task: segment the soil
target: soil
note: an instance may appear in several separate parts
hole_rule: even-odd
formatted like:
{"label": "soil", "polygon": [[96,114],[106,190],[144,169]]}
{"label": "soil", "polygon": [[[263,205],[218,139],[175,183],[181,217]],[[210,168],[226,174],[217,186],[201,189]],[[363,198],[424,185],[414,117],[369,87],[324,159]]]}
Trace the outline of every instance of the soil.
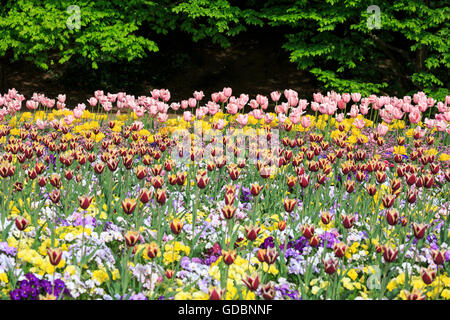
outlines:
{"label": "soil", "polygon": [[[189,40],[178,44],[176,39],[164,42],[160,46],[160,52],[156,54],[150,53],[148,59],[132,70],[130,66],[125,64],[117,64],[108,67],[114,69],[113,79],[123,78],[127,81],[118,80],[119,85],[97,80],[99,71],[89,70],[78,70],[70,62],[60,66],[54,66],[48,71],[39,70],[32,62],[19,61],[7,65],[3,93],[9,88],[15,88],[28,99],[34,92],[43,93],[49,97],[55,98],[59,93],[67,94],[67,106],[72,107],[79,103],[84,102],[97,90],[112,92],[125,91],[136,96],[149,94],[153,88],[165,88],[171,91],[171,101],[178,101],[192,97],[192,92],[202,90],[205,94],[205,100],[210,98],[210,94],[226,87],[231,87],[235,96],[245,93],[253,98],[258,94],[268,95],[275,90],[293,89],[299,92],[299,97],[311,99],[313,92],[319,91],[319,85],[309,73],[297,70],[296,65],[289,61],[289,54],[282,47],[284,39],[275,34],[257,34],[241,35],[234,39],[231,46],[225,49],[207,42],[193,43]],[[174,61],[175,57],[181,60]]]}

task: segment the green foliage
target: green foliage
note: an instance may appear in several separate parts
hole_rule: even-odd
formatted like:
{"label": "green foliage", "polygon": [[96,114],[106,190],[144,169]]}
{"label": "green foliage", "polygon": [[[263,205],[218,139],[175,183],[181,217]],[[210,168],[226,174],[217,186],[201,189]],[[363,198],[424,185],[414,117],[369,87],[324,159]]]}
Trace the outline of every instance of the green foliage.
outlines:
{"label": "green foliage", "polygon": [[[27,0],[8,1],[1,13],[0,26],[0,55],[6,55],[11,50],[13,59],[17,60],[23,57],[34,62],[38,66],[45,69],[56,62],[63,63],[68,61],[74,56],[82,56],[91,61],[94,70],[100,62],[125,60],[129,61],[146,56],[147,52],[159,50],[156,43],[142,36],[137,35],[138,28],[144,21],[145,16],[140,11],[146,8],[140,1],[77,1],[80,14],[80,28],[76,27],[74,17],[75,11],[68,10],[74,1],[66,0],[51,1]],[[69,28],[70,23],[75,27]]]}
{"label": "green foliage", "polygon": [[[277,32],[285,41],[282,47],[290,53],[290,59],[299,69],[309,71],[327,90],[346,91],[358,91],[365,93],[410,94],[415,91],[422,90],[438,99],[448,94],[448,69],[450,65],[449,30],[450,8],[446,1],[401,0],[397,1],[376,0],[333,0],[319,1],[297,0],[269,0],[264,2],[256,0],[184,0],[76,1],[81,11],[81,29],[69,29],[66,24],[71,14],[67,9],[73,2],[68,0],[41,1],[37,0],[9,0],[0,10],[0,55],[16,59],[27,59],[44,69],[55,63],[63,64],[69,61],[89,61],[93,69],[97,68],[99,64],[136,61],[159,49],[157,42],[172,33],[191,35],[193,41],[211,41],[221,47],[229,47],[236,35],[255,30]],[[380,8],[380,28],[371,28],[367,21],[374,21],[374,12],[367,9],[374,4]]]}

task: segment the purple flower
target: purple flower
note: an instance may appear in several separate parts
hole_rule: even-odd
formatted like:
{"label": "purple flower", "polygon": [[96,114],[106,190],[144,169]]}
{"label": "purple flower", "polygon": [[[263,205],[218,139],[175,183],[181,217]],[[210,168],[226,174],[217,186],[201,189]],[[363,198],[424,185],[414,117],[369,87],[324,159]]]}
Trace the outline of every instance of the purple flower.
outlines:
{"label": "purple flower", "polygon": [[273,237],[270,236],[269,238],[268,236],[260,246],[260,248],[265,249],[267,249],[269,247],[273,248],[275,246],[274,242]]}

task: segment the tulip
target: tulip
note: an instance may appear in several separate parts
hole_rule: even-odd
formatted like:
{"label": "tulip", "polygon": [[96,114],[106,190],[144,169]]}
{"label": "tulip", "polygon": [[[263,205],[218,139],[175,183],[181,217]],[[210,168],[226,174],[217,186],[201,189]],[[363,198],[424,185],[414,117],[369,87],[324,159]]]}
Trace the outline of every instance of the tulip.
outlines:
{"label": "tulip", "polygon": [[159,189],[163,187],[164,181],[162,177],[160,176],[153,176],[155,177],[151,177],[151,183],[152,185],[155,189]]}
{"label": "tulip", "polygon": [[266,300],[271,300],[275,297],[276,293],[275,289],[272,283],[269,282],[269,283],[265,285],[261,285],[261,293],[262,297]]}
{"label": "tulip", "polygon": [[225,289],[210,288],[209,291],[209,300],[221,300],[223,297],[225,293]]}
{"label": "tulip", "polygon": [[372,184],[368,184],[366,187],[367,192],[370,196],[374,196],[376,194],[377,190],[376,186]]}
{"label": "tulip", "polygon": [[312,247],[318,247],[320,243],[320,238],[318,236],[314,236],[310,238],[309,243]]}
{"label": "tulip", "polygon": [[284,221],[279,221],[278,224],[278,230],[280,231],[284,231],[286,227],[286,222]]}
{"label": "tulip", "polygon": [[28,223],[28,221],[24,218],[19,216],[19,217],[16,218],[15,223],[16,226],[18,230],[23,231],[27,227]]}
{"label": "tulip", "polygon": [[246,236],[248,240],[253,241],[256,239],[261,229],[261,227],[258,227],[250,225],[251,226],[245,227]]}
{"label": "tulip", "polygon": [[85,210],[89,208],[90,205],[93,198],[88,196],[84,195],[80,197],[78,197],[78,198],[80,205],[81,209]]}
{"label": "tulip", "polygon": [[169,279],[173,278],[174,274],[175,276],[175,271],[170,269],[167,269],[165,273],[166,278]]}
{"label": "tulip", "polygon": [[268,247],[265,252],[264,259],[265,262],[270,265],[274,263],[279,254],[277,249],[274,247]]}
{"label": "tulip", "polygon": [[428,269],[422,268],[421,273],[421,277],[424,283],[427,285],[431,284],[434,280],[436,276],[436,270],[429,268]]}
{"label": "tulip", "polygon": [[58,189],[54,189],[53,191],[49,193],[49,197],[54,204],[58,203],[60,201],[60,197],[61,195],[59,190]]}
{"label": "tulip", "polygon": [[344,243],[340,242],[341,243],[336,243],[333,248],[334,252],[336,257],[341,258],[344,256],[346,249],[346,245]]}
{"label": "tulip", "polygon": [[137,205],[137,203],[135,199],[125,198],[121,203],[124,213],[128,215],[131,215],[135,209]]}
{"label": "tulip", "polygon": [[237,254],[235,250],[229,250],[227,251],[223,250],[222,253],[222,257],[225,264],[230,265],[235,261]]}
{"label": "tulip", "polygon": [[258,289],[260,281],[259,282],[259,277],[257,273],[255,273],[251,275],[253,276],[245,275],[242,280],[243,282],[247,287],[250,291],[255,291]]}
{"label": "tulip", "polygon": [[156,194],[156,198],[157,202],[161,205],[165,204],[165,203],[167,199],[166,190],[162,189],[157,189]]}
{"label": "tulip", "polygon": [[323,260],[325,272],[330,275],[335,273],[337,269],[339,262],[339,260],[330,258],[328,260],[324,261]]}
{"label": "tulip", "polygon": [[355,187],[355,181],[351,180],[346,180],[344,184],[345,186],[345,188],[348,193],[352,193],[354,191]]}
{"label": "tulip", "polygon": [[396,197],[395,195],[389,194],[387,195],[385,195],[382,199],[383,206],[386,208],[391,208],[394,204]]}
{"label": "tulip", "polygon": [[201,189],[204,189],[207,185],[209,181],[209,177],[201,175],[196,175],[197,186]]}
{"label": "tulip", "polygon": [[147,255],[150,259],[154,259],[158,255],[159,249],[156,243],[152,242],[147,248]]}
{"label": "tulip", "polygon": [[183,226],[183,224],[180,219],[176,218],[171,222],[170,227],[171,231],[176,235],[180,234],[182,230]]}
{"label": "tulip", "polygon": [[128,231],[124,236],[126,244],[129,247],[134,247],[138,241],[140,236],[138,232],[136,231]]}
{"label": "tulip", "polygon": [[142,188],[144,189],[141,189],[139,196],[140,201],[145,204],[149,202],[151,198],[151,192],[146,188]]}
{"label": "tulip", "polygon": [[296,200],[295,199],[291,199],[288,198],[284,199],[284,207],[285,211],[289,213],[293,211],[296,204]]}
{"label": "tulip", "polygon": [[412,292],[410,292],[406,290],[404,290],[404,293],[406,297],[406,300],[426,300],[426,295],[419,289],[414,288]]}
{"label": "tulip", "polygon": [[425,235],[426,229],[427,231],[428,225],[426,224],[422,224],[412,223],[412,227],[414,232],[414,236],[418,239],[422,239]]}
{"label": "tulip", "polygon": [[352,228],[353,225],[355,221],[355,216],[353,215],[342,215],[342,222],[345,228],[348,229]]}
{"label": "tulip", "polygon": [[49,248],[47,252],[47,254],[49,258],[50,263],[54,266],[56,266],[60,263],[62,256],[62,250],[58,249]]}
{"label": "tulip", "polygon": [[399,217],[399,213],[398,210],[394,209],[390,210],[387,210],[386,215],[387,223],[388,221],[389,225],[393,226],[397,224],[398,224]]}
{"label": "tulip", "polygon": [[436,265],[440,265],[444,264],[446,260],[445,258],[446,250],[432,250],[431,252],[433,260],[433,261]]}
{"label": "tulip", "polygon": [[390,247],[384,246],[383,256],[385,261],[388,262],[392,262],[396,260],[399,250],[400,249],[395,249]]}
{"label": "tulip", "polygon": [[321,220],[323,224],[327,225],[331,222],[332,218],[332,217],[328,211],[324,212],[322,212],[321,216]]}
{"label": "tulip", "polygon": [[232,219],[236,211],[236,207],[229,205],[225,205],[221,210],[224,217],[224,218],[229,220]]}
{"label": "tulip", "polygon": [[303,226],[302,225],[302,230],[303,236],[307,238],[308,239],[312,238],[314,235],[314,227],[312,224],[311,226],[307,224]]}
{"label": "tulip", "polygon": [[257,253],[257,258],[260,262],[264,262],[265,258],[264,258],[266,254],[266,249],[259,249]]}
{"label": "tulip", "polygon": [[252,185],[251,183],[250,191],[253,196],[257,196],[261,191],[264,188],[257,183],[253,183]]}

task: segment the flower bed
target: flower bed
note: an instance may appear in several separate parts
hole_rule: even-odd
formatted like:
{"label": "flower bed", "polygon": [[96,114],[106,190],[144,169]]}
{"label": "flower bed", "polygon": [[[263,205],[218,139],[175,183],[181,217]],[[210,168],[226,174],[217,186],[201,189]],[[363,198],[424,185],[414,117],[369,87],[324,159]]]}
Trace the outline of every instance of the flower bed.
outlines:
{"label": "flower bed", "polygon": [[273,92],[269,98],[259,95],[251,101],[247,95],[233,96],[229,87],[205,100],[203,92],[195,92],[193,98],[169,104],[170,91],[162,89],[137,98],[124,93],[106,94],[99,90],[88,102],[95,112],[87,111],[85,103],[69,110],[62,94],[55,101],[37,93],[29,101],[14,90],[0,96],[0,177],[1,203],[0,284],[4,298],[16,299],[419,299],[450,299],[449,258],[450,105],[450,96],[442,103],[420,93],[404,98],[371,96],[363,98],[358,94],[315,94],[313,101],[299,99],[296,91]]}

